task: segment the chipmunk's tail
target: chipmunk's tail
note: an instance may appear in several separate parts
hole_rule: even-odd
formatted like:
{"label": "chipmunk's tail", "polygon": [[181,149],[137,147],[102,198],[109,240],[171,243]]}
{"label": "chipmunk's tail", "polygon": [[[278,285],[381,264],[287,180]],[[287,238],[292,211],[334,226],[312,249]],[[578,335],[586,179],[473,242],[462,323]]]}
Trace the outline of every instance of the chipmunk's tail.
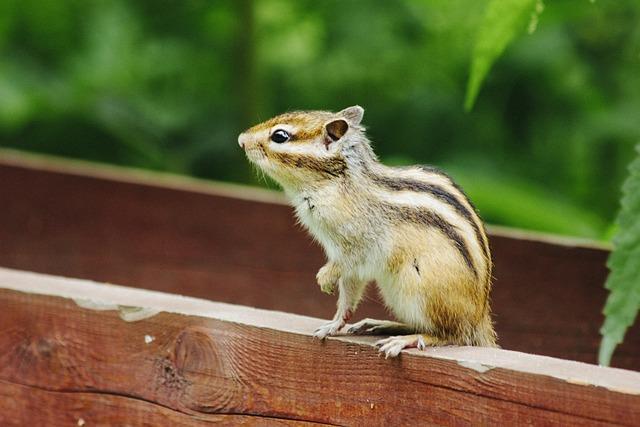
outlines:
{"label": "chipmunk's tail", "polygon": [[496,342],[497,340],[497,336],[495,332],[491,318],[490,313],[486,313],[482,320],[476,327],[472,335],[472,345],[486,347],[499,347]]}

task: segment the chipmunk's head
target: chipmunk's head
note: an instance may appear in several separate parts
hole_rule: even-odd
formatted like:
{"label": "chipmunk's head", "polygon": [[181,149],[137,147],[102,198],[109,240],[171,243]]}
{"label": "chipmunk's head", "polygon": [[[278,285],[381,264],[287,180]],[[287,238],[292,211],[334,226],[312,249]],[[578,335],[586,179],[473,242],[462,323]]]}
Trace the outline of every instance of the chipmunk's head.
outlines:
{"label": "chipmunk's head", "polygon": [[243,132],[238,139],[239,145],[244,149],[249,160],[286,189],[298,189],[322,181],[344,177],[349,169],[362,161],[363,156],[374,157],[360,124],[364,111],[360,106],[353,106],[336,113],[321,111],[295,112],[282,114]]}

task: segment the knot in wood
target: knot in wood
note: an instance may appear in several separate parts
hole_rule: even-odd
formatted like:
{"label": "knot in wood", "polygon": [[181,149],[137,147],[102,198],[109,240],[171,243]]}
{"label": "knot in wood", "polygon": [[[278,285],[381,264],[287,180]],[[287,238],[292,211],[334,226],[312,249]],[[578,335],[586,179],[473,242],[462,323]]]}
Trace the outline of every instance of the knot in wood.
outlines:
{"label": "knot in wood", "polygon": [[31,370],[37,366],[40,367],[48,366],[52,363],[56,356],[56,343],[46,337],[34,336],[26,336],[18,344],[15,349],[15,357],[19,362],[17,366],[24,366]]}
{"label": "knot in wood", "polygon": [[169,354],[167,358],[161,359],[159,366],[162,385],[173,389],[180,397],[181,405],[194,411],[212,413],[227,409],[230,402],[244,393],[235,391],[239,386],[235,377],[232,365],[228,359],[229,355],[225,347],[228,343],[223,339],[214,339],[211,330],[200,326],[192,326],[179,332],[168,350]]}
{"label": "knot in wood", "polygon": [[216,344],[212,338],[208,329],[200,327],[190,327],[180,332],[174,342],[172,352],[172,361],[181,374],[187,376],[216,376],[222,370]]}
{"label": "knot in wood", "polygon": [[177,368],[172,361],[167,358],[161,358],[158,363],[157,366],[159,382],[162,386],[169,388],[182,390],[188,385],[189,381],[183,377],[181,373]]}

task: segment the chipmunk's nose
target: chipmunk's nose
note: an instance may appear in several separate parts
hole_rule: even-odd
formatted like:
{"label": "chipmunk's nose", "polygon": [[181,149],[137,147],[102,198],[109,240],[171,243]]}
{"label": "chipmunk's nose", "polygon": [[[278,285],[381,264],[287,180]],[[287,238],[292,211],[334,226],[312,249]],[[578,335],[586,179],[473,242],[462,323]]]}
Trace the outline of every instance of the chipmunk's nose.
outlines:
{"label": "chipmunk's nose", "polygon": [[246,149],[245,148],[248,138],[246,134],[243,133],[239,135],[238,140],[239,145],[242,149]]}

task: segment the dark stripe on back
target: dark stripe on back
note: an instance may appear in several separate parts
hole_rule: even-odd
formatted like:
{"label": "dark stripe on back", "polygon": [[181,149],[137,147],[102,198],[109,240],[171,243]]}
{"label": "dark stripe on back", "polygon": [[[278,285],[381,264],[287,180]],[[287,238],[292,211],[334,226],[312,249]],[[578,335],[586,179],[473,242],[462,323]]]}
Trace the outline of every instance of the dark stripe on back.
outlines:
{"label": "dark stripe on back", "polygon": [[403,221],[410,222],[417,224],[436,228],[444,234],[454,245],[474,275],[478,277],[477,271],[472,261],[466,242],[456,230],[454,226],[449,223],[443,218],[435,212],[429,210],[386,203],[382,205],[386,214],[390,216],[396,216]]}
{"label": "dark stripe on back", "polygon": [[428,165],[419,165],[420,168],[426,172],[442,176],[448,180],[465,199],[474,211],[480,222],[480,228],[482,231],[482,237],[481,241],[483,250],[487,261],[487,270],[485,284],[485,309],[487,309],[492,275],[492,261],[490,253],[488,240],[485,227],[478,213],[477,209],[471,200],[466,195],[462,189],[448,174],[436,167]]}
{"label": "dark stripe on back", "polygon": [[[395,177],[389,177],[377,175],[370,173],[371,179],[377,184],[389,189],[396,191],[401,191],[405,190],[428,193],[440,200],[446,203],[453,208],[470,223],[474,231],[483,253],[486,258],[488,258],[488,250],[485,244],[482,231],[480,229],[471,212],[453,195],[440,186],[411,179]],[[444,176],[451,181],[449,177],[436,170],[429,170],[429,172],[437,173]],[[454,185],[461,193],[465,197],[464,193],[454,184]]]}
{"label": "dark stripe on back", "polygon": [[471,207],[473,211],[476,215],[480,223],[480,228],[482,232],[483,239],[481,241],[483,244],[483,250],[488,259],[489,263],[489,267],[491,267],[491,258],[490,260],[488,241],[486,234],[486,230],[481,218],[475,205],[469,198],[461,187],[446,173],[440,169],[436,167],[428,165],[419,165],[420,168],[426,172],[427,172],[439,175],[447,179],[451,184],[462,196]]}

